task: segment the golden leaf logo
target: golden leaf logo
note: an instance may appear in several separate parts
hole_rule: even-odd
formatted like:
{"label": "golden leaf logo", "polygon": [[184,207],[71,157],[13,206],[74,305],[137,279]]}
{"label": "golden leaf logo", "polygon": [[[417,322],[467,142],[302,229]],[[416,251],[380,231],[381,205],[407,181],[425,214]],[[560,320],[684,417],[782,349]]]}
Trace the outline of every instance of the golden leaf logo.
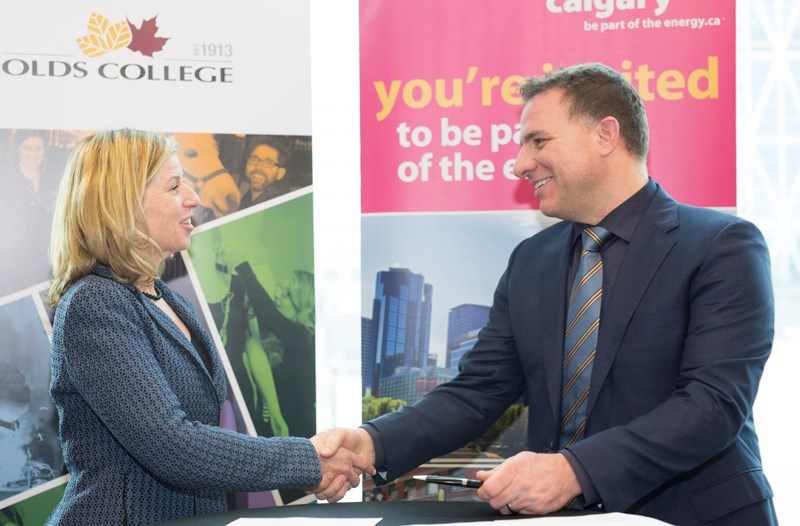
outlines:
{"label": "golden leaf logo", "polygon": [[126,20],[111,24],[106,17],[97,13],[92,13],[89,18],[87,25],[87,29],[88,33],[76,39],[79,47],[84,54],[92,58],[100,57],[110,51],[125,47],[131,42],[132,38],[130,26]]}

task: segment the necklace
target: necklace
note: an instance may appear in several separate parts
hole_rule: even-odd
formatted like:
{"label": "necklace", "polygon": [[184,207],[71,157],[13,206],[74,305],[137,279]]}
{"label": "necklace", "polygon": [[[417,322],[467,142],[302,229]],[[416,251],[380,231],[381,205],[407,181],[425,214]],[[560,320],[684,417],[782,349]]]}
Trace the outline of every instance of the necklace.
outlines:
{"label": "necklace", "polygon": [[162,294],[160,290],[154,285],[155,295],[140,289],[140,292],[146,297],[154,301],[157,301],[162,299]]}

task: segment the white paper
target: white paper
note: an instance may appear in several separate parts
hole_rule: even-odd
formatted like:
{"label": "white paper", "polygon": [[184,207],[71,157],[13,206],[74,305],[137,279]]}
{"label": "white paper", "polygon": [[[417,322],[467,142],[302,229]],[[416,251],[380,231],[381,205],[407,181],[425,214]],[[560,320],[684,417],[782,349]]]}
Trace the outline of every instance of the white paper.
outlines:
{"label": "white paper", "polygon": [[[618,513],[599,513],[582,516],[560,517],[533,517],[529,519],[517,519],[513,522],[513,526],[529,525],[534,526],[560,526],[569,525],[590,526],[664,526],[669,524],[658,520],[647,517]],[[446,523],[448,526],[497,526],[499,521],[493,520],[473,522]],[[409,526],[431,526],[419,524]]]}
{"label": "white paper", "polygon": [[[669,524],[658,520],[641,516],[618,513],[599,513],[582,516],[560,517],[533,517],[529,519],[518,519],[513,522],[514,526],[560,526],[576,524],[580,526],[664,526]],[[375,526],[383,519],[379,518],[325,518],[295,517],[293,518],[241,518],[232,522],[227,526],[369,526]],[[496,526],[499,521],[493,520],[474,522],[440,523],[449,526]],[[409,526],[431,526],[419,524]]]}
{"label": "white paper", "polygon": [[301,517],[294,517],[292,518],[240,518],[228,524],[228,526],[331,526],[376,526],[383,518],[323,518]]}

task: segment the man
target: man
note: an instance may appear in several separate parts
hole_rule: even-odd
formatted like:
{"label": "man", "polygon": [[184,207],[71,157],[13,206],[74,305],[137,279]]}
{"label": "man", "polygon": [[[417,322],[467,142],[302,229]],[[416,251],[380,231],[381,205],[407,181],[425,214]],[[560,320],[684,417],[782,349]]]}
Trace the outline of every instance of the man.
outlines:
{"label": "man", "polygon": [[245,169],[250,186],[247,192],[242,196],[240,208],[245,208],[252,205],[257,204],[286,193],[290,190],[286,174],[286,153],[273,143],[262,142],[255,145],[247,160]]}
{"label": "man", "polygon": [[[360,454],[389,481],[431,458],[447,453],[480,435],[524,391],[529,403],[528,450],[477,476],[484,482],[476,495],[504,513],[546,514],[569,506],[641,514],[679,525],[776,525],[771,489],[762,470],[752,411],[758,384],[772,345],[774,316],[768,251],[760,233],[752,224],[731,215],[676,203],[647,173],[648,131],[644,107],[637,92],[621,75],[601,64],[584,64],[525,81],[520,90],[523,100],[521,143],[514,174],[532,182],[543,213],[563,220],[517,246],[497,287],[488,324],[461,363],[460,375],[411,406],[372,420],[357,430],[330,430],[326,443],[331,454],[341,445]],[[599,225],[611,234],[599,249],[601,287],[593,297],[599,305],[599,327],[587,323],[586,340],[592,343],[579,375],[564,375],[565,362],[573,364],[571,337],[572,305],[567,294],[579,294],[584,285],[571,285],[583,267],[581,249],[588,253],[598,248],[588,237],[582,242],[583,229]],[[581,417],[571,424],[573,402],[565,397],[583,380],[587,395],[573,404]]]}

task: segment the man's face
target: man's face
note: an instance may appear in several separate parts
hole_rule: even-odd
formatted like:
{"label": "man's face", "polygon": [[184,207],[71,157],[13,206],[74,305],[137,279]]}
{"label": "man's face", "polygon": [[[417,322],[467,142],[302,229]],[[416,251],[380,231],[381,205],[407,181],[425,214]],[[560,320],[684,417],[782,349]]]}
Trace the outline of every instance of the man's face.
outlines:
{"label": "man's face", "polygon": [[246,168],[246,173],[250,182],[251,188],[254,192],[258,193],[262,192],[271,185],[285,176],[286,170],[279,162],[279,152],[274,148],[263,144],[255,147],[247,161]]}
{"label": "man's face", "polygon": [[535,96],[526,103],[521,118],[520,149],[514,165],[514,172],[517,177],[528,179],[535,187],[536,196],[540,202],[540,209],[545,215],[580,222],[587,222],[585,213],[593,208],[594,190],[602,179],[597,176],[599,156],[597,150],[599,145],[596,132],[596,125],[581,117],[569,118],[569,105],[561,99],[561,90],[551,89]]}

